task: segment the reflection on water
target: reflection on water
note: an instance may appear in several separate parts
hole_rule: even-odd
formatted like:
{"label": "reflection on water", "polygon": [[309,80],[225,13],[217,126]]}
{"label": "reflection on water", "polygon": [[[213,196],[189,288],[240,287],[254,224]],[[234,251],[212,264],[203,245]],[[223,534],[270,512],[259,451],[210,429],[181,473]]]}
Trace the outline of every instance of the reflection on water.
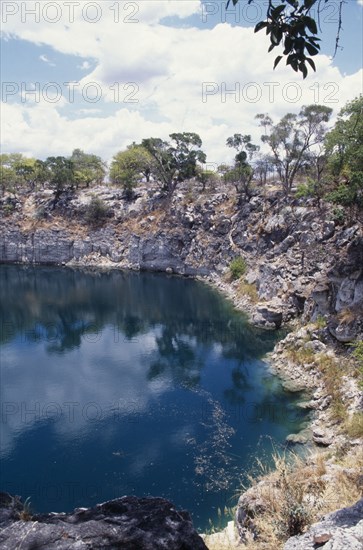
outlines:
{"label": "reflection on water", "polygon": [[294,405],[297,398],[285,393],[276,379],[269,375],[261,358],[274,344],[275,334],[251,328],[224,298],[199,282],[156,274],[81,271],[55,268],[0,266],[1,324],[1,387],[2,419],[1,432],[2,484],[4,489],[30,498],[37,511],[69,510],[76,506],[86,506],[125,494],[165,496],[191,512],[197,527],[206,528],[208,518],[216,517],[216,508],[231,505],[242,475],[250,466],[251,454],[268,448],[268,435],[281,443],[288,433],[297,430],[302,420],[301,413]]}

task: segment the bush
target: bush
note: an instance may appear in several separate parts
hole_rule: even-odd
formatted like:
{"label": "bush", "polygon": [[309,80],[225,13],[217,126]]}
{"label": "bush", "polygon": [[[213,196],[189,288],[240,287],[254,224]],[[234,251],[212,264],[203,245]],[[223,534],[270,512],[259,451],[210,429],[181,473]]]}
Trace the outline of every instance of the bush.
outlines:
{"label": "bush", "polygon": [[244,258],[240,257],[235,257],[231,262],[230,267],[230,271],[232,279],[232,280],[236,280],[238,279],[246,273],[247,269],[247,264]]}
{"label": "bush", "polygon": [[98,197],[93,196],[90,202],[86,207],[85,218],[87,223],[96,225],[102,223],[109,215],[109,209],[103,200]]}

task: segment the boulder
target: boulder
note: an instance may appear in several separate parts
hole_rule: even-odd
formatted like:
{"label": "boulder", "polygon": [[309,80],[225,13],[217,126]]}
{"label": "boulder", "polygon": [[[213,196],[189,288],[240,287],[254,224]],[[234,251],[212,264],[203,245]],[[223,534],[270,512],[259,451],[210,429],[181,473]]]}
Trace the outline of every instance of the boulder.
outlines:
{"label": "boulder", "polygon": [[79,508],[68,514],[62,513],[54,513],[30,516],[24,507],[19,497],[14,497],[6,493],[0,493],[0,546],[2,550],[12,550],[17,547],[26,550],[41,548],[49,550],[94,550],[98,549],[153,550],[208,550],[202,539],[195,530],[188,512],[176,510],[172,503],[162,498],[139,498],[128,496],[109,501],[91,508]]}

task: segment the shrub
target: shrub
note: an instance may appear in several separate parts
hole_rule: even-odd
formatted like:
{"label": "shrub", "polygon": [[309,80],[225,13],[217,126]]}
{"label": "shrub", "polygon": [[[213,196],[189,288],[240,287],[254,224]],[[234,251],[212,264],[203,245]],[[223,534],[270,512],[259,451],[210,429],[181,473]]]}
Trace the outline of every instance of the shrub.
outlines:
{"label": "shrub", "polygon": [[103,200],[98,197],[93,196],[90,202],[86,207],[85,218],[88,223],[96,225],[101,223],[108,217],[109,213],[109,209]]}
{"label": "shrub", "polygon": [[340,207],[335,207],[333,210],[332,215],[333,213],[333,221],[340,225],[343,225],[346,221],[346,213],[344,209]]}
{"label": "shrub", "polygon": [[230,267],[230,271],[232,279],[232,280],[236,280],[238,279],[246,273],[247,269],[247,264],[244,258],[240,257],[235,257],[231,262]]}

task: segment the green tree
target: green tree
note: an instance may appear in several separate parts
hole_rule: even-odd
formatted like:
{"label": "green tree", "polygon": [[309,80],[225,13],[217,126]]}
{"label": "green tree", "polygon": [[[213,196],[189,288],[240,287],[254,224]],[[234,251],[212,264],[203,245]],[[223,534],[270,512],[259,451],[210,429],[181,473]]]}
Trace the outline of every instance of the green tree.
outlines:
{"label": "green tree", "polygon": [[[274,5],[272,0],[268,0],[267,4],[266,19],[258,22],[255,28],[255,33],[264,29],[270,40],[269,52],[279,46],[283,47],[282,55],[276,57],[274,63],[274,69],[284,57],[287,64],[296,72],[300,71],[305,79],[308,73],[308,64],[315,72],[316,68],[312,57],[318,54],[320,49],[318,33],[319,28],[320,12],[329,5],[335,5],[338,1],[339,14],[335,44],[335,54],[339,46],[340,33],[342,26],[342,10],[346,0],[278,0],[278,5]],[[251,5],[255,0],[227,0],[227,9],[231,2],[235,5],[240,1],[244,1]]]}
{"label": "green tree", "polygon": [[177,185],[181,182],[196,176],[198,162],[202,164],[206,162],[206,155],[201,149],[202,141],[198,134],[189,132],[170,134],[171,143],[158,138],[150,138],[142,140],[142,144],[150,154],[154,160],[152,172],[153,177],[160,183],[162,191],[168,195],[172,195]]}
{"label": "green tree", "polygon": [[308,154],[312,152],[318,146],[323,143],[327,129],[326,124],[329,120],[332,112],[331,108],[321,105],[311,105],[309,106],[303,106],[298,115],[288,113],[274,126],[272,119],[267,115],[261,114],[255,115],[260,122],[260,126],[264,127],[265,133],[261,138],[263,142],[270,146],[274,159],[274,163],[280,178],[286,197],[290,192],[297,174],[304,164]]}
{"label": "green tree", "polygon": [[154,161],[150,153],[141,145],[134,143],[132,145],[128,146],[126,150],[118,152],[113,158],[110,168],[110,178],[112,182],[118,185],[122,185],[124,189],[127,198],[131,198],[135,187],[143,175],[145,177],[147,182],[149,181]]}
{"label": "green tree", "polygon": [[250,185],[253,177],[254,171],[247,159],[252,160],[253,156],[260,148],[251,142],[251,135],[243,135],[237,133],[227,139],[226,143],[228,147],[235,148],[237,151],[234,161],[234,167],[226,173],[225,178],[228,181],[234,184],[237,192],[240,196],[244,195],[248,200],[251,196],[251,190]]}
{"label": "green tree", "polygon": [[327,134],[325,144],[328,157],[328,168],[331,176],[333,188],[328,196],[330,200],[343,206],[356,206],[359,208],[363,208],[363,94],[361,96],[346,104],[339,114],[338,119],[333,129]]}
{"label": "green tree", "polygon": [[197,165],[196,170],[196,179],[202,186],[202,192],[204,192],[205,191],[207,186],[209,185],[213,188],[219,179],[219,175],[216,172],[212,170],[206,169],[202,166]]}
{"label": "green tree", "polygon": [[37,166],[38,161],[34,158],[29,158],[19,153],[12,153],[8,154],[4,154],[0,155],[0,183],[3,194],[5,190],[12,191],[16,191],[20,189],[28,187],[30,190],[34,190],[37,183],[37,177],[38,173]]}
{"label": "green tree", "polygon": [[74,167],[72,161],[62,156],[55,157],[48,157],[45,162],[45,168],[47,172],[47,181],[50,187],[54,189],[54,200],[53,207],[54,209],[61,195],[66,191],[73,189],[74,185]]}
{"label": "green tree", "polygon": [[91,184],[94,185],[102,183],[106,174],[106,168],[105,164],[99,156],[92,154],[85,153],[80,149],[75,149],[72,153],[70,159],[73,164],[74,172],[74,180],[77,187],[80,185],[84,185],[88,188]]}

